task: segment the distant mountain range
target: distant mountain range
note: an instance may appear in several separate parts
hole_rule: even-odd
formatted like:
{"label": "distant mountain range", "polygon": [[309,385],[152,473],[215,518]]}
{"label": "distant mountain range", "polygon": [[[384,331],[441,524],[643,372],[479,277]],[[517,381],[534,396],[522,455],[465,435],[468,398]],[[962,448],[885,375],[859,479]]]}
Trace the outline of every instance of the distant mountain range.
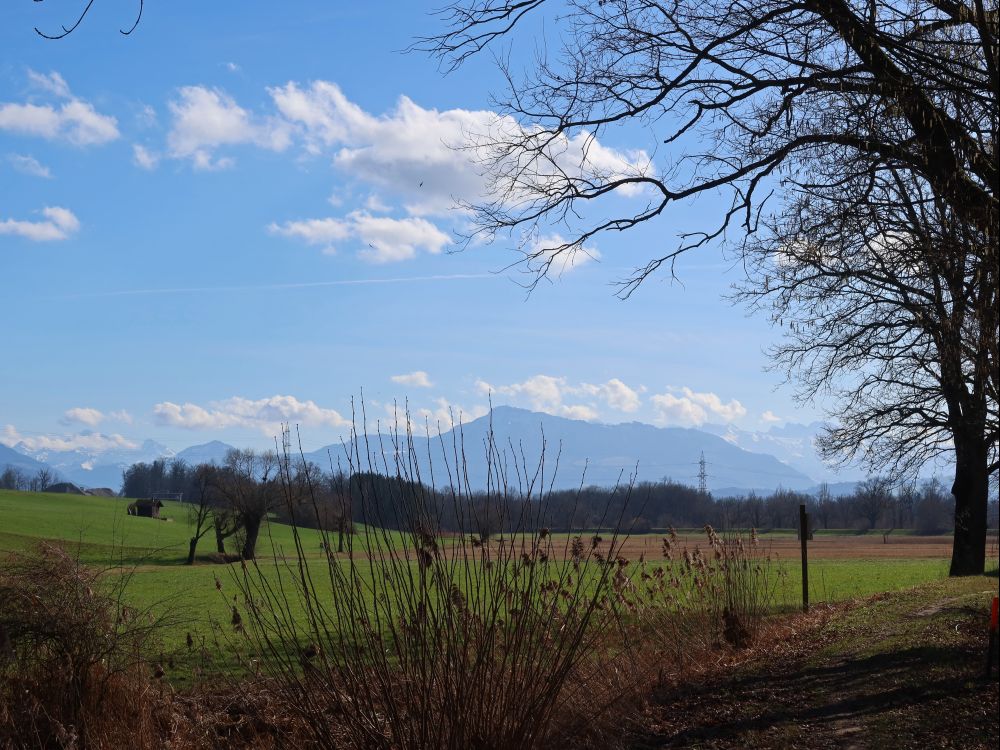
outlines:
{"label": "distant mountain range", "polygon": [[185,461],[188,465],[212,464],[210,463],[222,464],[227,452],[233,449],[233,447],[223,442],[216,440],[207,443],[189,447],[177,453],[175,458]]}
{"label": "distant mountain range", "polygon": [[[433,464],[435,477],[439,479],[445,470],[445,453],[454,471],[454,444],[459,441],[464,444],[469,482],[473,488],[486,487],[488,466],[484,458],[487,436],[492,425],[495,444],[507,453],[508,474],[514,475],[514,456],[524,455],[529,472],[535,470],[545,442],[547,485],[558,462],[553,487],[574,488],[582,483],[609,486],[634,474],[637,481],[656,481],[668,478],[687,485],[697,485],[700,459],[704,454],[709,489],[725,487],[769,492],[780,486],[787,489],[806,490],[815,486],[818,481],[769,454],[750,452],[721,437],[697,429],[663,428],[636,422],[611,425],[568,419],[511,407],[494,407],[493,413],[462,426],[460,434],[450,430],[439,438],[414,437],[414,446],[419,468],[425,480],[430,476],[428,464]],[[305,456],[326,468],[331,458],[343,457],[343,446],[331,445]],[[392,458],[376,450],[376,463],[386,460],[392,465]]]}
{"label": "distant mountain range", "polygon": [[[729,426],[707,426],[701,429],[663,428],[636,422],[611,425],[569,419],[502,405],[489,414],[436,438],[414,437],[414,445],[422,478],[429,482],[431,462],[437,482],[443,482],[446,450],[453,471],[455,441],[464,443],[469,483],[475,488],[486,487],[488,470],[484,447],[492,424],[495,443],[506,452],[507,471],[515,478],[514,457],[523,455],[530,471],[535,469],[545,441],[547,486],[558,461],[554,484],[555,488],[575,488],[581,483],[608,486],[634,475],[637,481],[671,480],[697,486],[700,457],[705,456],[708,489],[720,495],[755,491],[766,494],[779,487],[801,491],[814,491],[820,480],[831,476],[816,456],[812,440],[822,424],[789,425],[764,432],[749,432]],[[24,445],[0,446],[0,468],[9,463],[31,473],[46,464],[64,479],[86,487],[121,488],[122,472],[133,463],[164,458],[178,458],[190,464],[221,463],[232,446],[217,440],[175,452],[149,439],[139,447],[96,453],[84,451],[31,451]],[[337,443],[306,454],[307,458],[325,468],[338,461],[346,468],[343,445]],[[376,464],[393,463],[391,443],[385,438],[386,455],[375,456]],[[851,491],[854,481],[830,483],[835,495]],[[377,438],[369,438],[369,445],[377,444]]]}
{"label": "distant mountain range", "polygon": [[7,466],[10,466],[30,474],[36,473],[40,469],[48,468],[44,463],[36,460],[25,454],[3,444],[0,444],[0,471]]}
{"label": "distant mountain range", "polygon": [[[41,449],[31,449],[23,443],[14,444],[13,450],[49,467],[58,474],[61,479],[86,487],[107,487],[117,491],[122,486],[122,472],[133,463],[173,457],[173,452],[165,446],[152,440],[147,440],[135,448],[119,448],[103,451],[97,451],[81,449],[69,451],[56,451]],[[5,462],[0,458],[0,466]]]}

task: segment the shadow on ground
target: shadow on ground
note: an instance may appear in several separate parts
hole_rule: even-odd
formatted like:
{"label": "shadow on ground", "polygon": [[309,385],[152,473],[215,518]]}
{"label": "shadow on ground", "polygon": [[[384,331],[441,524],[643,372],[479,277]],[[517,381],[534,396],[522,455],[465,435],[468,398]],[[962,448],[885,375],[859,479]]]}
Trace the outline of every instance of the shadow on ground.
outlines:
{"label": "shadow on ground", "polygon": [[647,723],[630,744],[635,750],[684,747],[710,748],[777,747],[823,748],[998,747],[997,672],[989,682],[984,679],[986,636],[980,608],[943,606],[925,618],[906,612],[898,630],[865,632],[872,623],[861,617],[862,626],[834,635],[834,649],[827,643],[818,657],[806,638],[791,651],[755,659],[735,670],[701,680],[662,687],[654,695]]}

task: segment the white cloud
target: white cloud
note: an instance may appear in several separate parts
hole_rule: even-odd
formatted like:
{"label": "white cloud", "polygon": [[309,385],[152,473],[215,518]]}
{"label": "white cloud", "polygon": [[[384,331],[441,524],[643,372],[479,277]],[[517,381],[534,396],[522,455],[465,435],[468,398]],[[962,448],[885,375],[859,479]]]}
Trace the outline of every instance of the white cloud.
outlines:
{"label": "white cloud", "polygon": [[[427,425],[432,436],[436,434],[437,430],[444,432],[460,424],[465,424],[489,413],[488,407],[484,405],[477,405],[467,408],[448,401],[446,398],[441,397],[434,400],[434,408],[421,407],[411,411],[411,423],[416,431]],[[386,410],[391,419],[400,416],[394,405],[386,405]]]}
{"label": "white cloud", "polygon": [[770,424],[772,424],[783,421],[785,420],[783,418],[775,414],[770,410],[765,410],[761,415],[761,421]]}
{"label": "white cloud", "polygon": [[638,410],[641,403],[639,393],[617,378],[613,378],[602,385],[598,386],[600,395],[606,402],[611,407],[621,411],[630,413]]}
{"label": "white cloud", "polygon": [[448,235],[426,219],[413,217],[398,219],[387,217],[376,217],[362,211],[356,211],[341,219],[335,218],[311,219],[270,224],[267,229],[273,234],[300,239],[308,244],[325,246],[325,252],[333,253],[336,243],[351,239],[357,240],[363,246],[358,254],[362,259],[379,264],[411,259],[421,250],[437,255],[452,241]]}
{"label": "white cloud", "polygon": [[587,405],[581,404],[570,405],[562,406],[559,411],[560,415],[570,419],[589,421],[593,421],[599,418],[599,414],[595,409]]}
{"label": "white cloud", "polygon": [[156,152],[150,150],[139,144],[133,144],[133,163],[140,168],[147,170],[154,170],[158,165],[160,157]]}
{"label": "white cloud", "polygon": [[276,151],[284,150],[290,143],[290,126],[279,118],[254,116],[240,106],[225,92],[200,86],[187,86],[179,90],[177,99],[168,104],[172,117],[172,125],[167,137],[168,152],[175,158],[190,158],[196,169],[217,169],[232,166],[232,158],[215,158],[213,151],[219,147],[239,145],[252,145]]}
{"label": "white cloud", "polygon": [[416,387],[429,388],[433,386],[426,372],[418,370],[407,374],[394,375],[390,379],[394,382],[403,385]]}
{"label": "white cloud", "polygon": [[235,427],[247,427],[260,430],[267,435],[276,435],[283,423],[289,423],[313,426],[345,427],[350,425],[350,421],[345,419],[336,410],[320,408],[314,401],[300,401],[292,396],[277,395],[267,398],[254,400],[237,397],[209,403],[207,408],[196,404],[186,403],[181,405],[171,402],[162,402],[154,405],[153,413],[160,424],[198,430],[217,430]]}
{"label": "white cloud", "polygon": [[383,201],[378,195],[373,193],[368,196],[365,201],[364,206],[366,210],[376,213],[384,213],[392,210],[390,206],[383,202]]}
{"label": "white cloud", "polygon": [[0,105],[0,130],[7,130],[16,133],[41,137],[51,140],[64,139],[75,145],[83,146],[100,144],[116,139],[119,135],[116,118],[98,114],[90,104],[79,100],[63,103],[58,110],[49,105],[5,103]]}
{"label": "white cloud", "polygon": [[53,71],[46,75],[29,69],[27,74],[29,82],[35,87],[48,92],[59,98],[70,98],[71,94],[68,85],[63,77],[57,72]]}
{"label": "white cloud", "polygon": [[234,62],[229,61],[224,63],[224,67],[230,72],[238,72],[241,70],[241,66]]}
{"label": "white cloud", "polygon": [[746,408],[736,399],[724,403],[716,394],[709,392],[699,393],[685,387],[680,389],[670,388],[666,393],[653,395],[650,399],[654,407],[658,423],[688,426],[699,426],[712,419],[718,419],[724,422],[732,422],[746,415]]}
{"label": "white cloud", "polygon": [[[475,381],[477,389],[482,395],[493,394],[507,396],[516,402],[525,403],[534,410],[575,419],[594,420],[600,417],[599,407],[603,407],[629,413],[637,411],[641,404],[640,393],[616,377],[602,384],[581,383],[571,384],[566,378],[539,374],[519,383],[503,385],[494,385],[482,380]],[[590,400],[585,403],[565,403],[569,398],[585,398]]]}
{"label": "white cloud", "polygon": [[30,155],[10,154],[8,156],[9,162],[15,170],[27,175],[43,178],[51,178],[52,174],[49,168]]}
{"label": "white cloud", "polygon": [[97,409],[86,407],[76,407],[65,411],[61,422],[67,425],[79,423],[93,427],[104,421],[114,421],[132,424],[132,416],[127,410],[118,410],[105,413]]}
{"label": "white cloud", "polygon": [[84,146],[101,144],[118,138],[117,120],[111,116],[98,113],[91,104],[72,95],[65,81],[58,73],[40,74],[29,70],[29,79],[35,87],[61,100],[61,104],[11,103],[0,103],[0,130],[52,140],[65,140],[75,145]]}
{"label": "white cloud", "polygon": [[268,227],[268,231],[272,233],[301,240],[310,245],[327,245],[329,252],[333,251],[332,244],[352,237],[352,229],[348,223],[340,219],[330,218],[284,222],[286,223],[280,225],[272,222]]}
{"label": "white cloud", "polygon": [[9,234],[40,242],[65,240],[80,229],[80,223],[76,216],[69,210],[61,207],[53,206],[42,208],[41,213],[46,219],[39,221],[31,221],[8,219],[4,220],[0,219],[0,235]]}
{"label": "white cloud", "polygon": [[[456,216],[454,209],[463,202],[477,202],[504,195],[516,200],[524,194],[524,184],[487,184],[481,173],[481,164],[491,156],[482,144],[496,135],[533,138],[515,120],[487,110],[430,110],[401,95],[393,109],[379,116],[368,112],[348,98],[336,83],[318,80],[308,84],[293,82],[268,89],[275,114],[251,114],[223,90],[194,85],[180,89],[177,100],[169,104],[173,120],[166,147],[171,156],[190,159],[196,169],[221,169],[233,164],[231,157],[217,157],[218,148],[242,144],[281,151],[295,140],[311,155],[330,155],[337,171],[378,191],[370,193],[365,205],[367,213],[343,218],[313,219],[281,225],[285,233],[307,238],[336,222],[368,225],[369,261],[388,262],[413,257],[420,246],[439,248],[446,243],[443,233],[429,222],[415,223],[415,219],[437,216]],[[652,166],[645,152],[615,150],[600,143],[589,133],[579,133],[571,138],[555,137],[543,151],[544,157],[530,164],[510,165],[519,178],[545,184],[564,174],[597,178],[651,173]],[[594,248],[562,255],[554,262],[559,274],[599,256]],[[412,220],[387,218],[381,223],[370,213],[384,213],[400,209]],[[333,229],[337,236],[307,241],[325,244],[340,239],[341,230]],[[400,232],[420,235],[416,241],[397,241]]]}
{"label": "white cloud", "polygon": [[92,427],[104,420],[105,416],[102,412],[96,409],[87,407],[76,407],[70,409],[65,412],[62,420],[63,424],[81,423]]}
{"label": "white cloud", "polygon": [[[392,110],[380,116],[371,115],[349,99],[336,83],[317,80],[306,86],[293,82],[268,90],[281,116],[294,124],[306,150],[314,154],[333,152],[333,164],[346,175],[377,187],[398,198],[410,216],[447,215],[460,202],[476,202],[508,192],[514,198],[523,193],[523,185],[501,182],[489,186],[482,176],[482,163],[494,156],[483,144],[495,137],[508,138],[534,137],[514,120],[491,111],[456,109],[442,111],[424,108],[402,95]],[[500,171],[536,183],[549,183],[564,174],[604,178],[652,173],[651,159],[642,151],[621,151],[602,145],[591,133],[581,132],[571,138],[555,137],[542,151],[543,157]],[[641,188],[623,188],[624,193],[637,193]]]}
{"label": "white cloud", "polygon": [[96,432],[87,432],[69,435],[44,435],[26,436],[19,433],[13,425],[7,424],[0,432],[0,443],[10,446],[19,444],[30,451],[50,451],[57,452],[81,450],[100,452],[116,449],[134,449],[139,447],[138,443],[118,434],[104,434]]}
{"label": "white cloud", "polygon": [[522,251],[528,260],[528,269],[535,272],[547,269],[549,276],[559,277],[573,270],[600,258],[600,253],[595,247],[589,246],[577,247],[571,246],[565,238],[558,234],[534,237]]}
{"label": "white cloud", "polygon": [[476,387],[481,394],[498,394],[526,400],[534,410],[553,412],[558,410],[561,406],[563,390],[568,385],[565,378],[543,375],[536,375],[520,383],[504,385],[494,385],[482,380],[476,380]]}
{"label": "white cloud", "polygon": [[143,128],[150,128],[155,126],[158,121],[158,117],[155,108],[147,104],[140,108],[136,115],[136,120],[139,126]]}

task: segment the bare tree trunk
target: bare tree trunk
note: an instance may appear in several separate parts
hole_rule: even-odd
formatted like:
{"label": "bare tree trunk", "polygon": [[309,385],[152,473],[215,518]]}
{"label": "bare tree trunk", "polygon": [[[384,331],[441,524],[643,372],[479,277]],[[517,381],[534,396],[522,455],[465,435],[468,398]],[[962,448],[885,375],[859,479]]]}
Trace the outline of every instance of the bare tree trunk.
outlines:
{"label": "bare tree trunk", "polygon": [[217,550],[218,554],[223,555],[225,554],[225,540],[226,536],[217,518],[214,524],[214,526]]}
{"label": "bare tree trunk", "polygon": [[955,500],[955,523],[953,552],[950,569],[950,576],[979,575],[985,573],[985,554],[987,530],[988,490],[988,457],[986,444],[981,434],[971,432],[964,434],[957,431],[954,436],[956,460],[955,479],[952,490]]}
{"label": "bare tree trunk", "polygon": [[254,515],[249,515],[244,517],[244,521],[243,525],[245,534],[245,539],[241,557],[245,560],[253,560],[255,557],[255,549],[262,519]]}
{"label": "bare tree trunk", "polygon": [[196,548],[199,540],[199,536],[195,536],[190,539],[189,544],[189,551],[188,556],[186,562],[187,565],[193,565],[195,561],[196,552]]}

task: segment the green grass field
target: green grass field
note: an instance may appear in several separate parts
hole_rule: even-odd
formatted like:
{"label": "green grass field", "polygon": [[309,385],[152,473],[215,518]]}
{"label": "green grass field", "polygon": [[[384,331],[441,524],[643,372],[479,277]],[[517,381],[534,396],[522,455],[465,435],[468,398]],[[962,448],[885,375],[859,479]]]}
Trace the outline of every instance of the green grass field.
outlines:
{"label": "green grass field", "polygon": [[[214,538],[209,534],[201,540],[197,565],[184,566],[191,529],[187,521],[187,508],[168,501],[161,512],[167,521],[127,516],[126,499],[0,491],[0,551],[21,551],[42,540],[58,542],[89,565],[110,567],[130,575],[125,597],[137,608],[168,612],[180,623],[166,632],[163,645],[165,652],[184,653],[187,633],[191,631],[197,642],[213,640],[212,622],[227,629],[240,566],[208,562],[208,554],[214,552]],[[839,600],[901,589],[946,577],[949,561],[942,559],[865,560],[859,559],[815,560],[810,567],[810,597],[813,602]],[[294,559],[293,530],[289,526],[272,522],[264,526],[258,546],[258,565],[268,580],[274,582]],[[777,591],[777,606],[789,609],[800,605],[801,577],[796,560],[785,562]],[[322,571],[326,564],[318,532],[306,530],[301,534],[311,570]],[[650,542],[658,547],[660,535],[656,534]]]}

